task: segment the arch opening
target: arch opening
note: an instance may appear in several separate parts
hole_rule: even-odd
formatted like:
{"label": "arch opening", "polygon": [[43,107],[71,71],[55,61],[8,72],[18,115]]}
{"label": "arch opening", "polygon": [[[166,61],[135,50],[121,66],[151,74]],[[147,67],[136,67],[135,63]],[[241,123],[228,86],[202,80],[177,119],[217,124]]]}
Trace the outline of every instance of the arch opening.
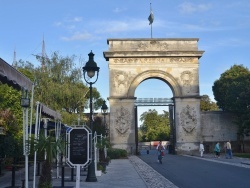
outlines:
{"label": "arch opening", "polygon": [[[169,153],[173,153],[173,149],[169,150],[173,146],[175,142],[172,135],[175,135],[172,122],[174,121],[173,113],[169,111],[174,108],[173,103],[166,104],[166,101],[170,100],[173,96],[173,92],[168,82],[167,82],[161,78],[157,77],[150,77],[142,81],[136,88],[135,93],[136,101],[145,101],[140,104],[135,102],[135,111],[136,129],[136,143],[138,152],[142,154],[150,150],[155,149],[155,144],[160,140],[162,140]],[[150,130],[145,133],[145,126],[141,120],[141,117],[146,113],[151,113],[158,117],[156,120],[157,122],[159,119],[164,120],[165,124],[163,121],[159,121],[159,123],[151,124],[154,128],[161,130],[161,134],[156,133],[154,139],[153,136],[150,138],[145,135],[151,135]],[[168,118],[165,119],[167,114]]]}
{"label": "arch opening", "polygon": [[170,74],[166,72],[159,70],[148,70],[150,71],[146,71],[136,76],[134,80],[131,83],[128,92],[128,97],[134,97],[135,95],[135,91],[136,89],[139,85],[147,80],[152,79],[157,79],[162,81],[167,84],[170,88],[173,94],[173,96],[180,96],[181,94],[181,89],[176,79]]}

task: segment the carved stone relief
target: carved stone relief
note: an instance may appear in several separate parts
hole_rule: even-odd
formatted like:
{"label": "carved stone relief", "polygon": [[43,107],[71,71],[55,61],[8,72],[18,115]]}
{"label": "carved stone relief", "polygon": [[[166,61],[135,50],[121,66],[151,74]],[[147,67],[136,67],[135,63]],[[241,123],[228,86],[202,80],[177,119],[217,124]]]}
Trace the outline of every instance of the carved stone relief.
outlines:
{"label": "carved stone relief", "polygon": [[128,73],[121,71],[113,71],[113,83],[112,85],[114,89],[115,89],[117,94],[124,94],[126,93],[128,89],[128,85],[131,81],[132,77],[130,73],[128,71]]}
{"label": "carved stone relief", "polygon": [[192,93],[192,85],[194,78],[194,76],[191,71],[183,71],[181,74],[181,80],[183,87],[183,92],[184,94],[188,94]]}
{"label": "carved stone relief", "polygon": [[115,126],[116,132],[117,132],[119,136],[124,136],[128,133],[129,127],[129,120],[131,119],[131,115],[128,109],[127,109],[122,106],[121,108],[116,110],[115,115],[116,119],[115,120]]}
{"label": "carved stone relief", "polygon": [[114,61],[114,63],[119,64],[132,64],[130,63],[137,64],[149,64],[157,62],[158,63],[166,62],[167,59],[165,58],[153,58],[155,59],[149,58],[116,58]]}
{"label": "carved stone relief", "polygon": [[186,58],[182,57],[179,57],[175,58],[170,58],[170,62],[173,63],[182,63],[189,62],[187,63],[193,62],[194,59],[192,58],[188,58],[184,57]]}
{"label": "carved stone relief", "polygon": [[153,41],[149,41],[151,42],[140,42],[138,45],[138,50],[142,50],[155,49],[161,51],[170,49],[169,48],[169,44],[165,42]]}
{"label": "carved stone relief", "polygon": [[189,63],[193,62],[194,59],[192,58],[186,58],[181,57],[177,58],[146,58],[117,58],[112,61],[116,64],[144,64],[157,63],[161,64],[162,63]]}
{"label": "carved stone relief", "polygon": [[130,58],[116,58],[115,60],[114,58],[114,63],[121,63],[125,64],[128,63],[132,63],[136,61],[138,59]]}
{"label": "carved stone relief", "polygon": [[184,130],[188,133],[190,133],[194,130],[197,125],[197,115],[196,111],[194,107],[190,107],[188,104],[187,106],[183,108],[180,114],[180,124]]}

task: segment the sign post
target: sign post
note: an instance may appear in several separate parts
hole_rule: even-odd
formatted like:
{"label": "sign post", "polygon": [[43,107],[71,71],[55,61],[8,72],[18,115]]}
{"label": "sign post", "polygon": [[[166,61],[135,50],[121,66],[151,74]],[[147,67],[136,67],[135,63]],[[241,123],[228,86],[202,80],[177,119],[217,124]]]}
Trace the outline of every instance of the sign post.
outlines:
{"label": "sign post", "polygon": [[79,128],[73,128],[69,131],[68,136],[68,145],[67,158],[67,162],[69,165],[77,168],[76,179],[76,188],[80,188],[80,169],[81,165],[83,167],[89,164],[90,159],[89,152],[90,148],[89,144],[90,132],[86,127],[83,127]]}

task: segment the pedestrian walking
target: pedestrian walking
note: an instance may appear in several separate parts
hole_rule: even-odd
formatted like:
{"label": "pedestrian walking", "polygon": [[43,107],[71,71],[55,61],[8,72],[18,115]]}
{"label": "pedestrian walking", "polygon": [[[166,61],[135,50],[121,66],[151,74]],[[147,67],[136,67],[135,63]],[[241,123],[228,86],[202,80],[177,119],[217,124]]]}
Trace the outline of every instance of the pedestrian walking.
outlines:
{"label": "pedestrian walking", "polygon": [[216,144],[214,149],[215,155],[215,157],[220,158],[220,146],[218,141],[217,144]]}
{"label": "pedestrian walking", "polygon": [[227,157],[227,142],[224,142],[224,147],[225,157]]}
{"label": "pedestrian walking", "polygon": [[230,140],[226,143],[226,148],[227,154],[226,158],[232,159],[232,150]]}
{"label": "pedestrian walking", "polygon": [[200,152],[200,156],[203,157],[204,150],[204,146],[202,142],[201,141],[199,149]]}
{"label": "pedestrian walking", "polygon": [[159,141],[159,143],[156,148],[157,152],[158,160],[158,162],[162,164],[162,158],[164,157],[164,153],[165,147],[163,146],[161,141]]}

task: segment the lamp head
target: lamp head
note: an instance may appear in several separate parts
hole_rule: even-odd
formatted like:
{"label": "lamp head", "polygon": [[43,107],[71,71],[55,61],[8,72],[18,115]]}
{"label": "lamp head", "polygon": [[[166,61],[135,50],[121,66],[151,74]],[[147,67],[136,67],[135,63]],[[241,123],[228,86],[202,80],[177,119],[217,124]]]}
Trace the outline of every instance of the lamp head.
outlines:
{"label": "lamp head", "polygon": [[92,51],[88,54],[89,58],[88,62],[86,62],[85,66],[83,68],[83,73],[85,74],[86,71],[88,76],[89,77],[91,78],[95,76],[95,72],[99,72],[99,69],[101,68],[97,67],[96,61],[95,63],[94,58],[94,54],[92,52]]}
{"label": "lamp head", "polygon": [[107,104],[106,106],[106,102],[107,101],[103,100],[103,104],[101,108],[103,114],[106,114],[108,109]]}
{"label": "lamp head", "polygon": [[28,98],[21,98],[21,101],[20,102],[22,107],[24,108],[28,108],[30,105],[30,99]]}

